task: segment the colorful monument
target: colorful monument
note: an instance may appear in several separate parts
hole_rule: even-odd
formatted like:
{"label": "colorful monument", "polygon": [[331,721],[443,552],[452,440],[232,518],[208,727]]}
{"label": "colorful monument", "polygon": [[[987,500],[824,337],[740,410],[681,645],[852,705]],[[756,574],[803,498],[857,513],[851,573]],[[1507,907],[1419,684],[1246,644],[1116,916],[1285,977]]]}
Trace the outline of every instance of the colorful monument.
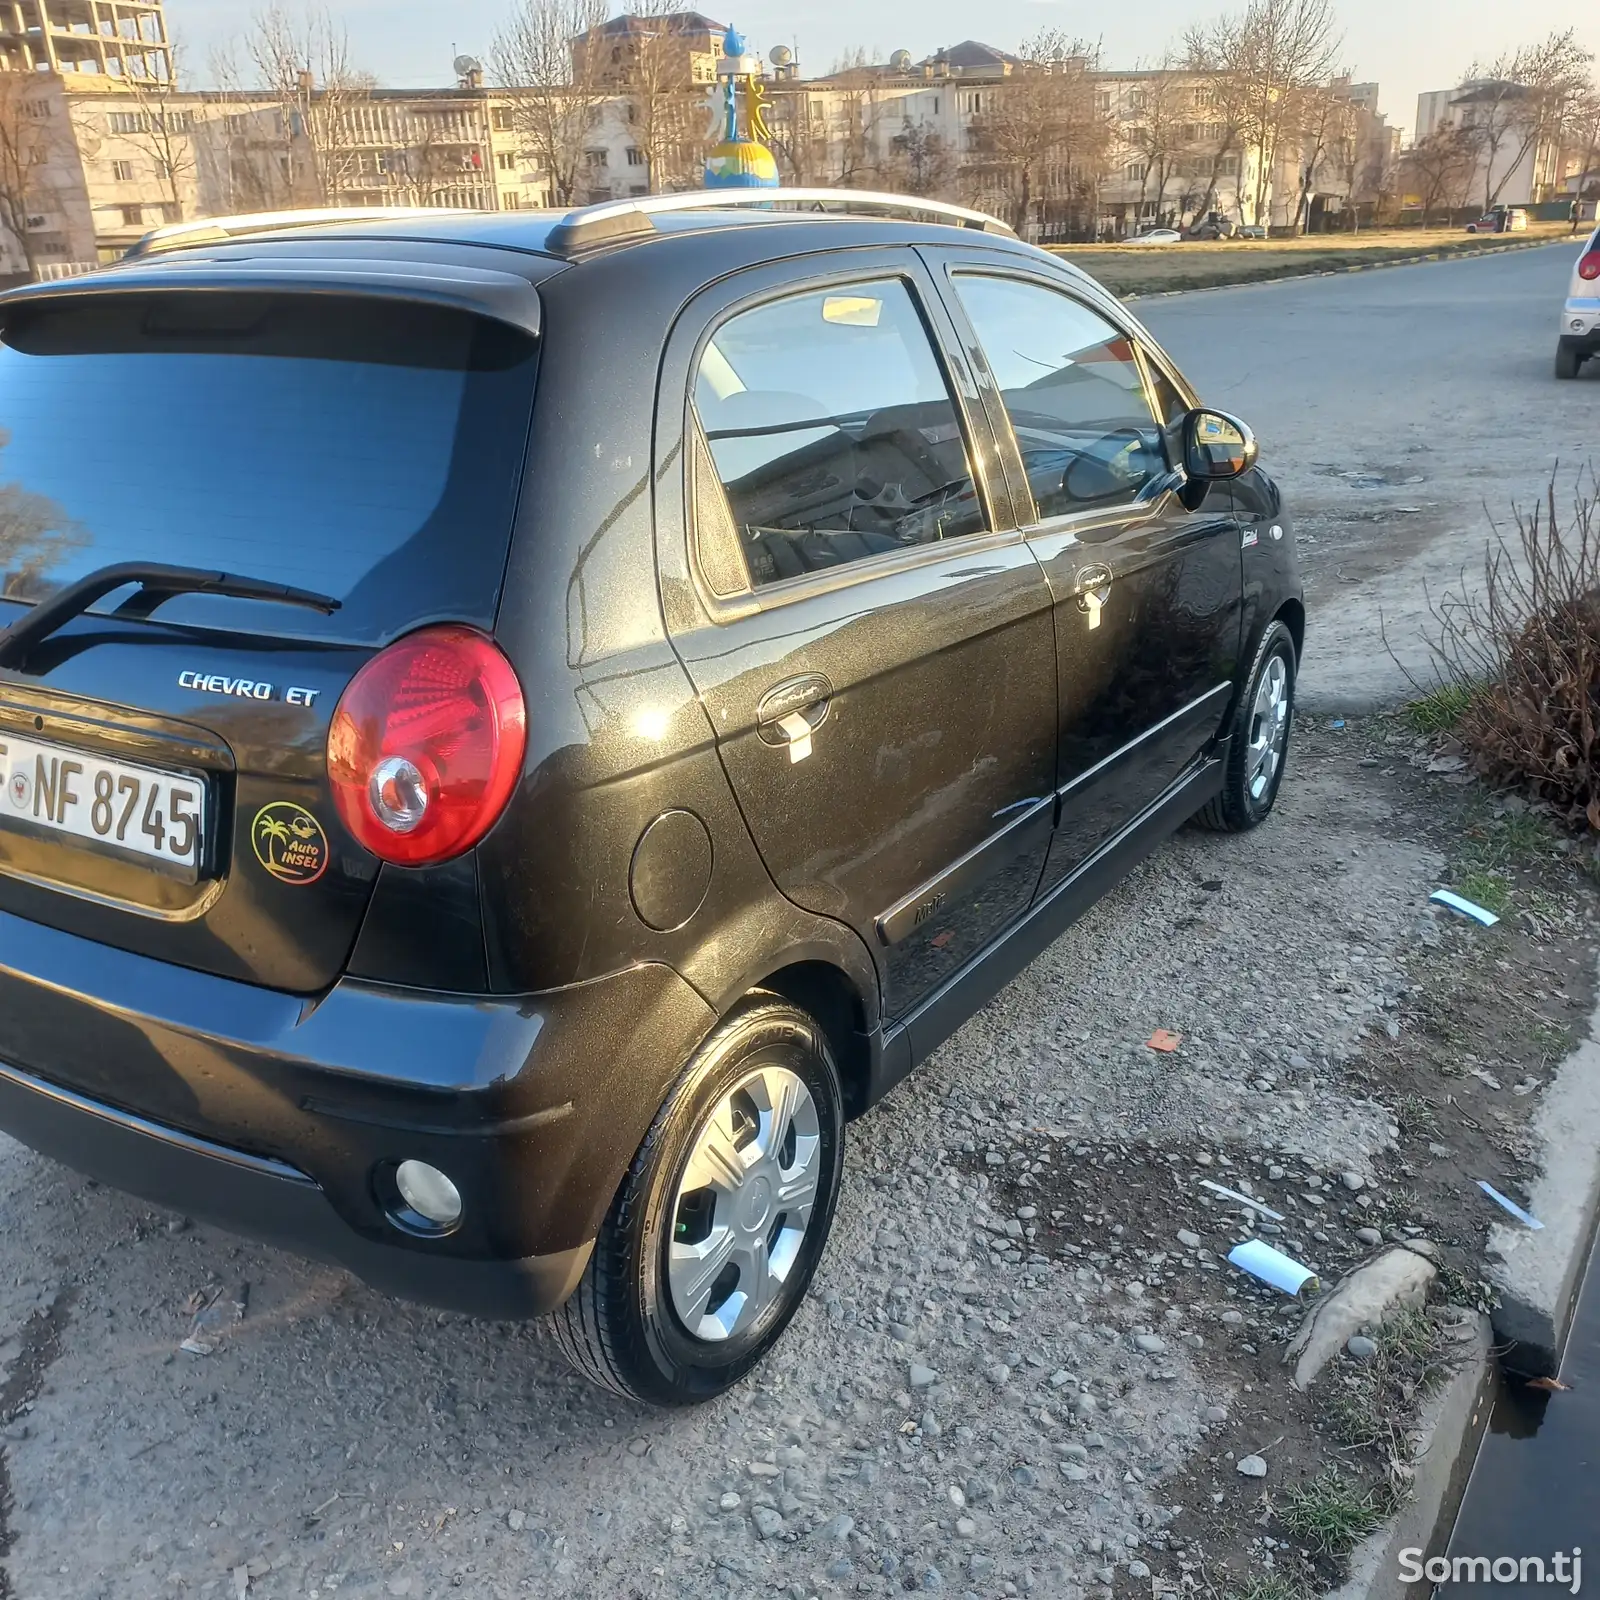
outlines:
{"label": "colorful monument", "polygon": [[[723,53],[716,66],[721,138],[706,157],[704,181],[707,188],[768,188],[780,185],[774,155],[763,141],[771,136],[764,119],[765,90],[762,80],[762,64],[759,57],[746,54],[745,42],[737,30],[730,29],[723,40]],[[744,101],[743,136],[741,130],[740,99]]]}

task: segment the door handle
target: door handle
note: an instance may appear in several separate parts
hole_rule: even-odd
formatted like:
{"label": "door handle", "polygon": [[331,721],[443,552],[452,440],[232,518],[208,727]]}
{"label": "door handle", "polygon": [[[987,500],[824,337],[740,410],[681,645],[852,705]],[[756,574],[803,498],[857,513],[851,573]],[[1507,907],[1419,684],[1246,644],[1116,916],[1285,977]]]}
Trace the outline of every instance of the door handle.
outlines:
{"label": "door handle", "polygon": [[812,749],[812,725],[804,712],[795,712],[781,718],[775,726],[787,742],[790,763],[795,764],[808,758]]}
{"label": "door handle", "polygon": [[1110,595],[1113,578],[1110,569],[1101,563],[1080,569],[1077,574],[1077,582],[1080,591],[1077,597],[1078,609],[1089,617],[1088,626],[1091,631],[1100,627],[1102,609]]}
{"label": "door handle", "polygon": [[827,718],[832,691],[832,684],[821,674],[808,674],[777,685],[763,696],[756,709],[757,733],[764,743],[787,747],[791,765],[804,760],[812,753],[812,735]]}

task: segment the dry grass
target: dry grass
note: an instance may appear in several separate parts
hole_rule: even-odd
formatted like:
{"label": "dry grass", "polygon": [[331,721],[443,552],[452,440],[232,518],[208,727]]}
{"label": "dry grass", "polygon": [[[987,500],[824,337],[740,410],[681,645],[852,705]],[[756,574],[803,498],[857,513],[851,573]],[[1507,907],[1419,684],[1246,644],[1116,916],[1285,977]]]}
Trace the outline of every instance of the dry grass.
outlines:
{"label": "dry grass", "polygon": [[1510,235],[1468,235],[1458,229],[1403,230],[1254,241],[1216,241],[1130,248],[1116,245],[1073,245],[1052,248],[1118,294],[1147,293],[1257,281],[1300,274],[1390,263],[1422,256],[1476,254],[1513,244],[1567,238],[1567,224],[1535,224],[1525,233]]}
{"label": "dry grass", "polygon": [[1496,529],[1487,551],[1482,586],[1464,584],[1432,605],[1435,683],[1415,686],[1434,703],[1444,696],[1456,708],[1453,735],[1491,785],[1523,789],[1558,821],[1600,834],[1600,487],[1592,470],[1575,484],[1570,510],[1563,515],[1554,477],[1544,502],[1530,512],[1514,511],[1515,538]]}

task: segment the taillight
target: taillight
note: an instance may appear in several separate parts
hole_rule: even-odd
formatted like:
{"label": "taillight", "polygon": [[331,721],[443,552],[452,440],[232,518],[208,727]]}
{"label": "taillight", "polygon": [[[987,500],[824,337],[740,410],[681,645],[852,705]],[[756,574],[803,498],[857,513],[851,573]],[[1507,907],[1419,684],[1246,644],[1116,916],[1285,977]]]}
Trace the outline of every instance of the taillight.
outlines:
{"label": "taillight", "polygon": [[478,842],[499,818],[520,776],[526,741],[526,706],[514,671],[490,638],[467,627],[450,625],[424,628],[382,651],[356,674],[342,695],[329,728],[327,760],[335,802],[347,829],[363,846],[386,862],[424,866],[458,856]]}
{"label": "taillight", "polygon": [[1591,251],[1580,258],[1577,269],[1580,277],[1589,281],[1600,279],[1600,252]]}

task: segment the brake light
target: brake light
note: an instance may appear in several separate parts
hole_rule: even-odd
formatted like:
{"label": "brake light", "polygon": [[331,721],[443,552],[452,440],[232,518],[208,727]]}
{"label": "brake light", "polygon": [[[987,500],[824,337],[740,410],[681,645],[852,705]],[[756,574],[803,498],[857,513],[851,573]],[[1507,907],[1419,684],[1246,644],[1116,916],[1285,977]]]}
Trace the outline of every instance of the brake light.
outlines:
{"label": "brake light", "polygon": [[1585,280],[1590,281],[1600,279],[1600,251],[1591,251],[1580,258],[1577,269],[1580,277]]}
{"label": "brake light", "polygon": [[341,696],[329,729],[327,759],[335,803],[348,831],[366,848],[386,862],[410,866],[432,864],[458,856],[478,842],[499,818],[520,776],[526,741],[526,706],[514,671],[490,638],[467,627],[450,625],[424,628],[384,650],[358,672]]}

